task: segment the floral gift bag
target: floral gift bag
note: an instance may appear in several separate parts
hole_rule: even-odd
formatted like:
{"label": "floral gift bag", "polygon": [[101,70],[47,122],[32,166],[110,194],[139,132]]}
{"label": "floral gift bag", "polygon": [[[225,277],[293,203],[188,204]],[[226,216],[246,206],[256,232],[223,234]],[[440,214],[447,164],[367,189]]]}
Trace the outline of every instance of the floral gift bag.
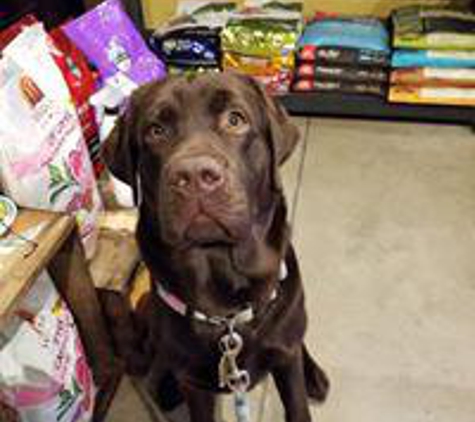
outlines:
{"label": "floral gift bag", "polygon": [[59,296],[49,275],[45,271],[40,276],[0,336],[0,400],[18,412],[22,422],[91,422],[93,414],[95,391],[92,375],[72,316],[64,301]]}
{"label": "floral gift bag", "polygon": [[60,70],[49,53],[48,38],[40,25],[35,25],[24,30],[4,51],[4,58],[0,60],[0,182],[6,192],[21,206],[32,207],[73,213],[77,218],[81,235],[88,258],[93,255],[97,238],[96,219],[102,205],[89,156],[69,90]]}

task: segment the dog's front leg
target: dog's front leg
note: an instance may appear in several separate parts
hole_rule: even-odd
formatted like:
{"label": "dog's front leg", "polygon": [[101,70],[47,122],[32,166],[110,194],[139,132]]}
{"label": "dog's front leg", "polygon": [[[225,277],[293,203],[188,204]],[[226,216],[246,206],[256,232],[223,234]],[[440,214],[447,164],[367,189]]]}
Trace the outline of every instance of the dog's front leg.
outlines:
{"label": "dog's front leg", "polygon": [[186,384],[181,384],[180,386],[181,390],[189,409],[190,417],[191,422],[215,422],[216,420],[215,416],[216,408],[216,396],[212,393],[194,388]]}
{"label": "dog's front leg", "polygon": [[285,410],[286,422],[307,422],[311,421],[311,417],[308,403],[305,376],[303,363],[302,348],[299,348],[298,351],[289,357],[288,361],[274,368],[272,372],[276,385]]}

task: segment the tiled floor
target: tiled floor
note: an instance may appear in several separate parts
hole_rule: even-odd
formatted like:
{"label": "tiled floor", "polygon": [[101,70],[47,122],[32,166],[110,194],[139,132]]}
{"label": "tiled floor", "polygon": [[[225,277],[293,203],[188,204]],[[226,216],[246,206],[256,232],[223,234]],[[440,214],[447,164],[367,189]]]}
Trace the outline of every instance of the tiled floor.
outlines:
{"label": "tiled floor", "polygon": [[[310,322],[307,344],[330,374],[332,390],[327,404],[314,410],[314,420],[324,422],[474,422],[475,416],[475,137],[469,129],[460,127],[326,119],[298,120],[304,132],[308,122],[307,146],[303,143],[283,172],[289,198],[297,185],[299,164],[305,150],[305,163],[297,210],[294,235],[303,271]],[[138,402],[131,399],[131,389],[124,388],[108,422],[149,421],[136,408]],[[260,394],[254,394],[254,422],[283,421],[280,406],[271,387],[264,408],[264,418],[259,421],[256,416]]]}

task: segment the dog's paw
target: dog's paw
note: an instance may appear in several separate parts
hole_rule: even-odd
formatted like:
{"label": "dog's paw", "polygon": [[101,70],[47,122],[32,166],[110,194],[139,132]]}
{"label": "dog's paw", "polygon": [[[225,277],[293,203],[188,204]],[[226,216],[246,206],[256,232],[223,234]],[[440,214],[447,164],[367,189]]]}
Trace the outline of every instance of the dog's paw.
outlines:
{"label": "dog's paw", "polygon": [[304,370],[307,394],[310,399],[322,404],[326,399],[328,395],[330,387],[330,383],[328,378],[322,368],[320,368],[307,351],[305,347],[303,355],[304,361]]}
{"label": "dog's paw", "polygon": [[320,370],[320,372],[312,377],[306,377],[306,388],[309,399],[314,400],[319,403],[323,403],[326,399],[329,393],[330,385],[328,378],[324,372]]}

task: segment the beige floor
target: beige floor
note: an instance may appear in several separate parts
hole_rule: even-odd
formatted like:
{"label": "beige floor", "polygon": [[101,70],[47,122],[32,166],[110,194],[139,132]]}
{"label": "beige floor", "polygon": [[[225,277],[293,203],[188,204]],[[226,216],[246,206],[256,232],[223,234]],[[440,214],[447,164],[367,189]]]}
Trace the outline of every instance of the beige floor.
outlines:
{"label": "beige floor", "polygon": [[[304,142],[284,171],[284,179],[291,198],[297,184],[299,163],[305,150],[305,162],[294,233],[305,281],[310,324],[307,341],[310,348],[328,371],[332,382],[332,392],[327,404],[314,410],[314,421],[326,422],[475,422],[475,137],[468,128],[397,123],[322,119],[302,120],[297,121],[308,134],[306,148]],[[132,390],[125,385],[107,421],[112,422],[148,422]],[[280,406],[271,388],[264,407],[264,418],[260,421],[256,417],[260,393],[253,394],[255,422],[282,421]]]}

